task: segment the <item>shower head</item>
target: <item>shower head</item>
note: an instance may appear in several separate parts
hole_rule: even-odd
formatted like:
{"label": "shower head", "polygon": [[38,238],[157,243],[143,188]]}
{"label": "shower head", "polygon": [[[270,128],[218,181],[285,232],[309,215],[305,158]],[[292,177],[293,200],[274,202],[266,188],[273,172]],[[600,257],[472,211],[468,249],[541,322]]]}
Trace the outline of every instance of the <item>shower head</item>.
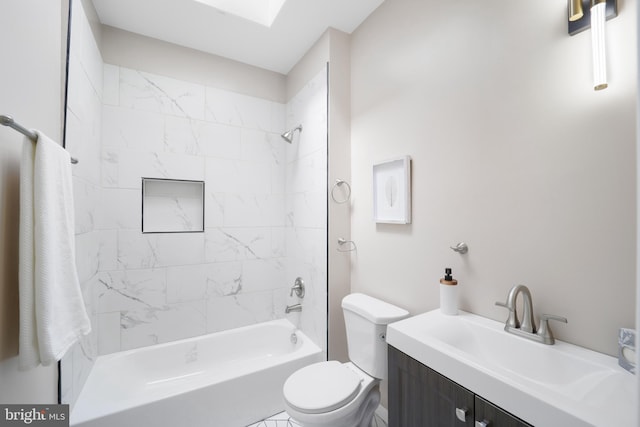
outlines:
{"label": "shower head", "polygon": [[297,130],[301,132],[302,130],[302,125],[299,125],[295,128],[285,132],[282,134],[281,135],[282,138],[289,143],[292,143],[295,130],[296,131]]}

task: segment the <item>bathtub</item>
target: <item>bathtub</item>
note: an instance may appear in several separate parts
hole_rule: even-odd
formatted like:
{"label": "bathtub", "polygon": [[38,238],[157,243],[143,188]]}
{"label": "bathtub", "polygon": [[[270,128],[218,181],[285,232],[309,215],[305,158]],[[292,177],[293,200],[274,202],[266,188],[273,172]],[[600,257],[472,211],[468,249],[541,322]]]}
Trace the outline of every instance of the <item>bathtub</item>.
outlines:
{"label": "bathtub", "polygon": [[286,378],[297,369],[325,359],[321,349],[299,331],[295,331],[297,340],[290,339],[295,328],[286,318],[212,334],[98,357],[83,389],[70,415],[70,425],[81,427],[135,427],[144,426],[171,427],[179,426],[198,427],[237,427],[249,425],[283,410],[281,390]]}

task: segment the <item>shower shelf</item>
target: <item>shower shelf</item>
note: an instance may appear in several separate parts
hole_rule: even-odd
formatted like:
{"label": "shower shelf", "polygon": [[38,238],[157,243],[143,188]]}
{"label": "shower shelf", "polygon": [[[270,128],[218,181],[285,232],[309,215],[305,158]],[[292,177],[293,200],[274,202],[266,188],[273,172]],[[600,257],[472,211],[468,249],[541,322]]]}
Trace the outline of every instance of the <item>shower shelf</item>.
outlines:
{"label": "shower shelf", "polygon": [[171,233],[204,232],[204,181],[196,181],[150,178],[142,178],[142,233]]}

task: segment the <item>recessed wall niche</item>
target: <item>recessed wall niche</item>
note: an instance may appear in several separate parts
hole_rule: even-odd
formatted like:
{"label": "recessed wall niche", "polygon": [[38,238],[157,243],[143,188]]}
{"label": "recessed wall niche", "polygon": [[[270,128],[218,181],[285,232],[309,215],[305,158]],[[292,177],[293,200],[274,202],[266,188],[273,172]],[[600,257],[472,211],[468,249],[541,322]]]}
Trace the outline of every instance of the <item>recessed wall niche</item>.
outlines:
{"label": "recessed wall niche", "polygon": [[142,178],[142,233],[149,233],[204,232],[204,181],[196,181],[150,178]]}

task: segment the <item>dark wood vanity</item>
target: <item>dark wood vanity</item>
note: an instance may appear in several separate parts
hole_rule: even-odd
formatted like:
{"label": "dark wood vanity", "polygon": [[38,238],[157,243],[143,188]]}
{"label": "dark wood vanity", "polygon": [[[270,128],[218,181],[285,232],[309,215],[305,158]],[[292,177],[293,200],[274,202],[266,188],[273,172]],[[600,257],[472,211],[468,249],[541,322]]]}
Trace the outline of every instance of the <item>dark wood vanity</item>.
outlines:
{"label": "dark wood vanity", "polygon": [[389,427],[456,427],[460,426],[481,427],[531,427],[531,425],[487,401],[480,396],[456,383],[390,345],[388,349],[389,409]]}

